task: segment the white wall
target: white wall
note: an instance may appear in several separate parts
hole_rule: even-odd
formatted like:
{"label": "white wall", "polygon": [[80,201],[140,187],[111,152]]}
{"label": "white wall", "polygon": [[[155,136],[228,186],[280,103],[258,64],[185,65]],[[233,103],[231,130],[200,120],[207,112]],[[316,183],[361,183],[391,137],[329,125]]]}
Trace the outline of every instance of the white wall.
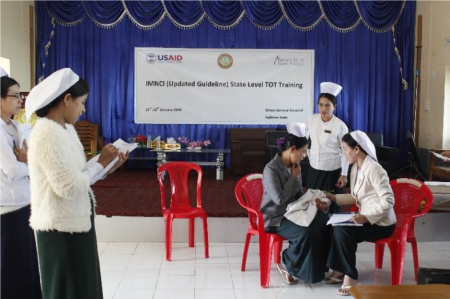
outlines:
{"label": "white wall", "polygon": [[1,30],[0,41],[0,56],[10,60],[10,76],[18,81],[21,86],[21,91],[29,91],[31,87],[30,82],[31,77],[30,74],[31,69],[30,54],[30,29],[29,6],[34,6],[34,1],[0,1],[1,18],[0,25]]}
{"label": "white wall", "polygon": [[[450,122],[448,118],[444,119],[445,78],[446,66],[450,66],[450,44],[447,44],[447,40],[450,39],[450,1],[417,1],[417,15],[423,15],[422,44],[422,58],[421,71],[422,75],[421,88],[421,101],[419,131],[419,147],[431,149],[439,149],[443,147],[444,124]],[[425,103],[429,108],[425,111]]]}

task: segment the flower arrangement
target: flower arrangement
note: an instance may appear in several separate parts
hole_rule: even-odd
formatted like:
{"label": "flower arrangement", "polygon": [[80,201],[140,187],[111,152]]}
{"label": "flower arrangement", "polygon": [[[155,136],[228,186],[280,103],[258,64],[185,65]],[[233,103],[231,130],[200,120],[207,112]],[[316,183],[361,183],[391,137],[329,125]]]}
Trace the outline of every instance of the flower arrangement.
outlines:
{"label": "flower arrangement", "polygon": [[196,141],[189,142],[187,149],[200,149],[204,147],[206,147],[212,143],[208,140],[202,141],[198,140]]}
{"label": "flower arrangement", "polygon": [[139,147],[145,147],[147,143],[147,137],[141,134],[136,137],[136,142],[137,142]]}
{"label": "flower arrangement", "polygon": [[177,139],[180,144],[184,144],[185,145],[189,144],[189,141],[187,137],[178,137]]}

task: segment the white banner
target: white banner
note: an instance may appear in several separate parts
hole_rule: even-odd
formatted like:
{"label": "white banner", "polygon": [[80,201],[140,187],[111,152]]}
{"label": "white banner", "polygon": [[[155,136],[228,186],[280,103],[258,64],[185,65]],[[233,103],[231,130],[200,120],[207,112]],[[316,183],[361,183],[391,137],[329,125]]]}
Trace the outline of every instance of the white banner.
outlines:
{"label": "white banner", "polygon": [[314,80],[314,50],[202,49],[156,48],[135,48],[135,122],[153,124],[284,124],[289,121],[306,122],[313,112]]}

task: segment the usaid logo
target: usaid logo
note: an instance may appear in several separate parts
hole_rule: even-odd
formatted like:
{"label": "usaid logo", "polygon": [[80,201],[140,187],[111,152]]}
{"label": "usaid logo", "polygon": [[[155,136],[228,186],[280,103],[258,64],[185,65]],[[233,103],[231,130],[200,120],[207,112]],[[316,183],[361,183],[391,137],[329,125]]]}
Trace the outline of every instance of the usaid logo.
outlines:
{"label": "usaid logo", "polygon": [[302,58],[281,58],[279,54],[275,59],[274,61],[274,65],[295,66],[300,66],[304,65],[304,59]]}
{"label": "usaid logo", "polygon": [[148,55],[147,53],[146,59],[148,63],[153,64],[155,63],[157,58],[155,54],[153,53],[149,53]]}
{"label": "usaid logo", "polygon": [[158,63],[182,63],[183,58],[182,55],[175,55],[163,54],[159,54],[157,55],[153,53],[149,53],[146,57],[147,62],[151,64]]}

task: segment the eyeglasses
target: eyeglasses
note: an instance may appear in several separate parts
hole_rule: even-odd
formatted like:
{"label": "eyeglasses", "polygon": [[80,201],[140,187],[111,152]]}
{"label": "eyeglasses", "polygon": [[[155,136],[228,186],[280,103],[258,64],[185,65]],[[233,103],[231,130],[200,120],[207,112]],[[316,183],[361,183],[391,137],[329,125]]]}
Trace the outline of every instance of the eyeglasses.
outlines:
{"label": "eyeglasses", "polygon": [[6,97],[13,97],[17,99],[21,99],[22,97],[19,93],[18,94],[10,95],[6,95]]}

